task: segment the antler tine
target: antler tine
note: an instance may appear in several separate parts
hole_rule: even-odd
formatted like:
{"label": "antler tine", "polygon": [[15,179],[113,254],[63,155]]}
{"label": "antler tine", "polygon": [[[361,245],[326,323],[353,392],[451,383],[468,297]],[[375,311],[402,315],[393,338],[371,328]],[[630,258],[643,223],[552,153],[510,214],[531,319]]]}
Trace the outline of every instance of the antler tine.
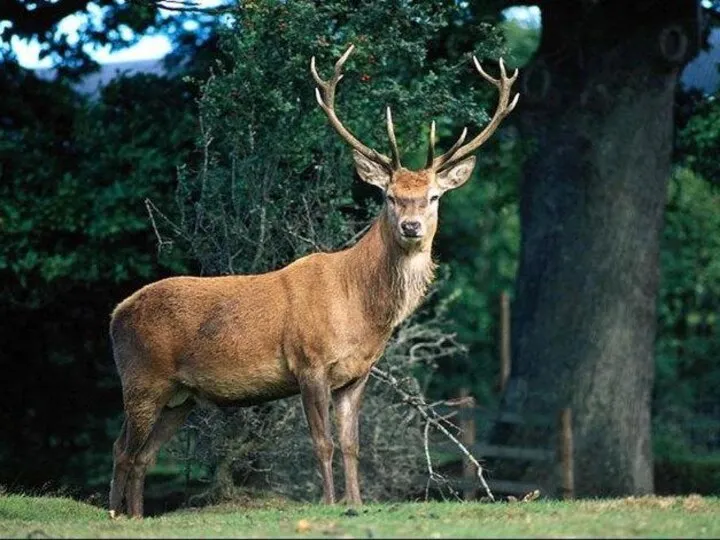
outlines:
{"label": "antler tine", "polygon": [[[499,63],[501,75],[501,80],[503,80],[507,79],[507,75],[503,59],[501,56],[499,59]],[[478,62],[476,57],[474,56],[473,55],[473,59],[476,65],[479,65],[479,62]]]}
{"label": "antler tine", "polygon": [[[486,80],[492,84],[497,87],[501,87],[501,81],[494,78],[485,72],[480,63],[474,55],[473,60],[475,66],[478,71]],[[505,73],[504,72],[504,65],[501,58],[500,60],[501,72]]]}
{"label": "antler tine", "polygon": [[428,153],[425,167],[427,168],[431,167],[434,160],[435,144],[435,137],[436,127],[435,120],[431,122],[429,137]]}
{"label": "antler tine", "polygon": [[[317,84],[315,91],[317,102],[328,117],[331,124],[341,137],[354,149],[366,157],[390,169],[392,168],[395,160],[399,163],[399,156],[392,161],[386,156],[364,145],[341,123],[334,110],[335,93],[338,82],[343,78],[342,67],[354,49],[352,43],[335,64],[333,77],[326,81],[322,79],[316,69],[315,56],[310,59],[310,70],[313,78]],[[391,143],[394,147],[394,154],[397,151],[393,133]],[[388,128],[390,133],[391,124]]]}
{"label": "antler tine", "polygon": [[311,57],[310,67],[311,73],[314,79],[319,86],[323,86],[325,85],[325,81],[320,77],[317,71],[315,61],[315,56]]}
{"label": "antler tine", "polygon": [[519,98],[519,94],[515,95],[510,103],[510,92],[513,84],[517,78],[519,73],[516,68],[511,77],[508,77],[503,60],[499,58],[500,74],[500,79],[495,79],[485,72],[477,58],[473,56],[474,65],[482,77],[499,89],[499,96],[497,108],[492,118],[486,127],[473,139],[465,145],[461,147],[466,131],[465,129],[461,137],[450,150],[433,161],[433,168],[437,171],[446,168],[474,151],[491,137],[502,121],[516,106]]}
{"label": "antler tine", "polygon": [[433,166],[436,170],[440,169],[444,162],[449,162],[460,148],[464,142],[468,132],[467,127],[464,127],[462,132],[458,139],[451,147],[448,151],[438,158],[433,161]]}
{"label": "antler tine", "polygon": [[502,60],[502,56],[499,60],[500,65],[503,79],[506,79],[510,85],[514,83],[518,76],[519,72],[518,68],[515,68],[515,69],[512,76],[508,78],[506,73],[503,58]]}
{"label": "antler tine", "polygon": [[392,119],[392,114],[389,105],[386,110],[387,122],[387,127],[388,135],[391,147],[392,155],[392,164],[395,169],[399,169],[401,165],[400,162],[400,157],[396,137],[394,131],[394,127]]}

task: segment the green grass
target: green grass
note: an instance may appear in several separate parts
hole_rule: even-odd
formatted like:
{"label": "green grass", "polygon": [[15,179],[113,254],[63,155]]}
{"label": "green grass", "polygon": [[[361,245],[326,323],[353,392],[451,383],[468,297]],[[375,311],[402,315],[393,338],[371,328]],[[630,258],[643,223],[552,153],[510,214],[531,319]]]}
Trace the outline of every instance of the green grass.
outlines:
{"label": "green grass", "polygon": [[370,504],[359,508],[356,515],[348,515],[345,507],[316,505],[269,501],[240,505],[223,505],[194,510],[184,510],[142,520],[120,519],[111,521],[104,509],[65,498],[0,495],[0,536],[6,537],[203,537],[495,537],[720,537],[720,497],[651,497],[567,502],[545,501],[494,504],[461,502]]}

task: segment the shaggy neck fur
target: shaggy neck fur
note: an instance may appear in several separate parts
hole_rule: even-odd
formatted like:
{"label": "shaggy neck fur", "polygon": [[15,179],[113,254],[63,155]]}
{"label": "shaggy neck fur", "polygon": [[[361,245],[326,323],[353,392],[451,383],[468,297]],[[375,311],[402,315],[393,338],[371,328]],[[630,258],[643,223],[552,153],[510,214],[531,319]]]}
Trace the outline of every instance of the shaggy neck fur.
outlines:
{"label": "shaggy neck fur", "polygon": [[396,239],[384,212],[366,234],[349,252],[349,275],[353,277],[353,285],[363,289],[358,292],[364,299],[366,311],[377,324],[391,330],[411,314],[423,299],[434,276],[435,265],[431,258],[432,237],[427,237],[419,244],[410,248],[401,245]]}

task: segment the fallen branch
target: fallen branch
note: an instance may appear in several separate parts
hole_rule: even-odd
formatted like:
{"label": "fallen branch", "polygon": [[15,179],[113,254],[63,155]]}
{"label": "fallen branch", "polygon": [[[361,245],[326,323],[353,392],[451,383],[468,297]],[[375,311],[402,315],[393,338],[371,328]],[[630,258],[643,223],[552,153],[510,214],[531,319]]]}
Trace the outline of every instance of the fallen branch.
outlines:
{"label": "fallen branch", "polygon": [[373,366],[371,373],[375,378],[391,386],[400,396],[403,402],[414,407],[426,421],[425,436],[425,452],[431,479],[436,480],[439,475],[432,470],[432,465],[430,461],[427,436],[430,424],[432,425],[442,433],[456,445],[464,455],[476,468],[478,478],[488,497],[492,501],[496,501],[483,475],[483,469],[479,462],[470,452],[465,445],[454,436],[442,423],[448,421],[438,413],[426,402],[424,397],[418,394],[412,395],[401,388],[400,383],[393,375],[377,368]]}
{"label": "fallen branch", "polygon": [[426,421],[424,431],[424,436],[423,438],[425,455],[428,472],[428,477],[425,492],[425,500],[427,501],[429,497],[429,491],[431,482],[434,481],[439,484],[443,484],[447,486],[451,493],[456,499],[461,500],[456,490],[454,490],[447,479],[442,475],[436,472],[433,467],[429,449],[429,429],[432,422]]}

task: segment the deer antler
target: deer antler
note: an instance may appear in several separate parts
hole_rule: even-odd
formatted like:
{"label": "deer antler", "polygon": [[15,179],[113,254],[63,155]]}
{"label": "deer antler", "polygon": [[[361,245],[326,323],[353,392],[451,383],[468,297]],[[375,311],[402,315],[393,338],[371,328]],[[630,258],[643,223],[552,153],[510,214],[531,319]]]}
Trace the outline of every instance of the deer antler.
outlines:
{"label": "deer antler", "polygon": [[387,110],[387,129],[393,155],[392,159],[364,145],[339,121],[334,109],[334,103],[336,87],[343,76],[342,67],[354,49],[354,45],[351,45],[335,64],[333,77],[325,82],[319,75],[316,68],[314,55],[311,59],[310,67],[312,76],[318,85],[315,90],[318,103],[328,117],[331,124],[342,138],[354,149],[369,159],[385,167],[390,171],[397,170],[400,166],[399,154],[392,121],[392,117],[389,106]]}
{"label": "deer antler", "polygon": [[468,143],[462,146],[468,130],[465,128],[456,143],[445,153],[437,158],[433,158],[434,150],[434,144],[432,134],[428,157],[428,162],[427,166],[439,171],[447,168],[471,153],[488,140],[498,127],[503,119],[512,111],[518,102],[519,94],[514,95],[513,101],[509,103],[511,87],[518,75],[518,69],[508,78],[502,57],[499,61],[501,75],[500,79],[496,79],[487,74],[482,68],[477,58],[473,56],[474,66],[485,79],[498,88],[499,92],[499,99],[497,108],[489,124],[473,139]]}

